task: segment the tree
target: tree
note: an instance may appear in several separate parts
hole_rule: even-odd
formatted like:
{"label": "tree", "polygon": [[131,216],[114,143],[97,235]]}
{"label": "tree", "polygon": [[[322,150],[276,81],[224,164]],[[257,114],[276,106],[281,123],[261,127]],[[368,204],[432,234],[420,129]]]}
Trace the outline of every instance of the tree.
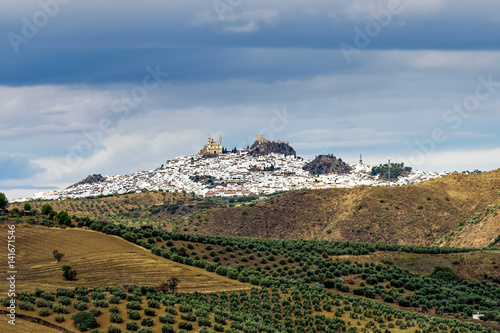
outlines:
{"label": "tree", "polygon": [[180,282],[180,280],[176,277],[171,277],[167,282],[169,287],[171,291],[172,289],[172,293],[175,293],[175,291],[177,287]]}
{"label": "tree", "polygon": [[8,207],[9,203],[8,199],[7,198],[4,193],[0,192],[0,210],[4,210]]}
{"label": "tree", "polygon": [[60,222],[58,223],[63,224],[69,226],[71,223],[71,218],[68,213],[64,211],[61,211],[55,215],[55,218]]}
{"label": "tree", "polygon": [[25,203],[24,206],[24,210],[27,211],[31,211],[31,205],[29,203]]}
{"label": "tree", "polygon": [[71,269],[71,267],[66,265],[62,267],[63,272],[63,276],[66,280],[71,281],[75,280],[77,274],[76,270]]}
{"label": "tree", "polygon": [[49,204],[44,204],[41,209],[41,214],[46,215],[50,215],[51,212],[53,212],[53,209],[51,205]]}
{"label": "tree", "polygon": [[53,257],[57,260],[58,264],[62,258],[63,258],[64,254],[59,252],[58,250],[54,250],[53,253]]}

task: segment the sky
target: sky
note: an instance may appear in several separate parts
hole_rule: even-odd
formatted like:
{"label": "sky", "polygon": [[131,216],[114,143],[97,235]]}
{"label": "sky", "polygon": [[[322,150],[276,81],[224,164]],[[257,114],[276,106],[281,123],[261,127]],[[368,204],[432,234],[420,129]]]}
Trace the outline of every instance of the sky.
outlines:
{"label": "sky", "polygon": [[403,162],[415,169],[433,171],[494,170],[500,168],[499,120],[500,112],[500,2],[492,0],[473,2],[462,0],[274,0],[154,0],[130,1],[21,0],[4,3],[0,15],[0,190],[11,199],[73,184],[91,174],[113,175],[157,168],[169,159],[199,152],[209,136],[222,136],[224,146],[241,148],[252,144],[257,133],[273,140],[289,141],[299,156],[311,158],[321,153],[330,153],[349,162],[357,161],[361,153],[365,163]]}

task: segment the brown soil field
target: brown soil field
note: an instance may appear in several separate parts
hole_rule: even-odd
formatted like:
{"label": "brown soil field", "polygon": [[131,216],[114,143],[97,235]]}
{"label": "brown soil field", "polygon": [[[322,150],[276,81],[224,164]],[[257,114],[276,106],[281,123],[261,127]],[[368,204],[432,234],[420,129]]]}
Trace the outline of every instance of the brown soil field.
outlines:
{"label": "brown soil field", "polygon": [[[241,289],[247,289],[248,285],[206,271],[198,268],[181,264],[156,256],[149,251],[115,236],[110,236],[97,232],[75,229],[61,229],[36,226],[25,226],[17,225],[15,233],[16,239],[16,292],[26,291],[33,292],[35,287],[49,291],[55,291],[58,287],[71,288],[82,285],[92,287],[120,286],[126,284],[156,286],[174,276],[181,280],[179,287],[179,292],[192,292],[196,291],[205,292]],[[68,265],[78,272],[76,281],[65,281],[62,275],[62,265]],[[7,247],[7,226],[3,225],[0,229],[0,248],[6,251]],[[55,260],[52,253],[55,249],[65,254],[60,263]],[[7,282],[1,282],[0,287],[0,292],[4,297],[9,288]],[[0,265],[2,271],[7,272],[7,256]]]}

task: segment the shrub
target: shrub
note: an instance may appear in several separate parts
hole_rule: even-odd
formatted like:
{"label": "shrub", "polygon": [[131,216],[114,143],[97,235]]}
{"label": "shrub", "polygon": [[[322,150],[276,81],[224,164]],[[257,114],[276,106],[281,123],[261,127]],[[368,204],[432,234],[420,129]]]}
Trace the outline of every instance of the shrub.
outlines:
{"label": "shrub", "polygon": [[114,323],[122,323],[123,321],[122,315],[118,313],[110,313],[110,321]]}
{"label": "shrub", "polygon": [[129,302],[126,304],[126,308],[128,309],[137,310],[141,310],[142,308],[142,307],[141,303],[136,301],[131,301],[133,302]]}
{"label": "shrub", "polygon": [[80,330],[85,329],[83,330],[95,328],[99,326],[94,316],[89,312],[84,311],[80,311],[80,312],[73,314],[72,317],[75,323]]}
{"label": "shrub", "polygon": [[95,306],[93,307],[106,308],[108,307],[108,303],[107,301],[103,299],[104,300],[95,300],[91,303]]}
{"label": "shrub", "polygon": [[62,296],[58,297],[58,303],[63,305],[67,306],[71,304],[71,298],[66,296]]}
{"label": "shrub", "polygon": [[40,308],[38,312],[38,315],[42,316],[46,316],[50,315],[51,311],[50,308],[46,307],[42,307],[44,308]]}
{"label": "shrub", "polygon": [[161,327],[162,333],[174,333],[174,329],[173,326],[169,325],[164,325]]}
{"label": "shrub", "polygon": [[126,329],[132,331],[136,331],[140,328],[139,327],[138,323],[134,321],[131,321],[126,323]]}
{"label": "shrub", "polygon": [[211,321],[207,318],[201,317],[198,318],[197,319],[198,324],[201,328],[202,326],[209,327],[211,326]]}
{"label": "shrub", "polygon": [[148,308],[147,307],[144,311],[145,315],[150,316],[155,316],[155,310]]}
{"label": "shrub", "polygon": [[96,307],[93,307],[89,309],[89,312],[95,317],[97,317],[101,315],[102,314],[101,309]]}
{"label": "shrub", "polygon": [[453,281],[457,281],[459,278],[457,274],[450,268],[448,267],[444,267],[436,266],[434,269],[433,273],[431,275],[432,278],[434,278],[442,280]]}
{"label": "shrub", "polygon": [[127,310],[127,314],[129,319],[134,320],[139,320],[141,317],[140,313],[136,311],[131,310]]}
{"label": "shrub", "polygon": [[52,308],[54,312],[58,313],[62,313],[65,314],[69,312],[69,310],[68,306],[65,306],[61,304],[54,304]]}
{"label": "shrub", "polygon": [[56,315],[55,317],[55,321],[59,323],[63,322],[65,319],[63,315]]}
{"label": "shrub", "polygon": [[34,311],[34,307],[32,303],[24,301],[20,301],[22,302],[19,302],[19,308],[23,310],[32,311]]}
{"label": "shrub", "polygon": [[164,316],[160,315],[159,318],[160,322],[163,323],[173,324],[175,321],[175,317],[173,315],[166,313],[168,314],[162,315]]}
{"label": "shrub", "polygon": [[139,333],[153,333],[153,332],[152,328],[148,327],[141,327],[138,332]]}
{"label": "shrub", "polygon": [[86,310],[88,307],[87,308],[87,303],[82,301],[77,301],[73,303],[74,308],[80,311]]}
{"label": "shrub", "polygon": [[55,300],[55,296],[53,294],[49,293],[43,293],[39,296],[45,300],[49,301],[53,301]]}
{"label": "shrub", "polygon": [[118,306],[110,306],[109,308],[109,312],[112,313],[120,313],[120,310]]}
{"label": "shrub", "polygon": [[174,306],[166,306],[165,308],[165,312],[170,314],[173,315],[177,315],[178,313]]}
{"label": "shrub", "polygon": [[148,317],[146,317],[142,319],[141,324],[143,326],[153,326],[154,322],[152,318]]}
{"label": "shrub", "polygon": [[108,333],[121,333],[121,329],[119,327],[115,326],[108,326]]}
{"label": "shrub", "polygon": [[112,304],[119,304],[121,299],[119,296],[115,295],[111,295],[108,299],[108,302]]}
{"label": "shrub", "polygon": [[188,322],[184,322],[180,321],[178,325],[179,329],[181,329],[188,330],[188,331],[192,329],[192,324]]}
{"label": "shrub", "polygon": [[184,313],[191,312],[192,310],[192,306],[186,303],[180,303],[179,306],[179,311],[184,312]]}

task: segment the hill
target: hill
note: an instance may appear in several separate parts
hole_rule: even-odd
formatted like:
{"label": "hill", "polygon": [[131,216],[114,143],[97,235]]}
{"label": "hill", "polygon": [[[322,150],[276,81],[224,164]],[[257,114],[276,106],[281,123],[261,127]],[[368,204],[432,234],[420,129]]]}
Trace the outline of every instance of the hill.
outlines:
{"label": "hill", "polygon": [[[422,245],[433,243],[462,227],[464,241],[455,240],[454,245],[487,246],[498,236],[498,216],[488,215],[487,228],[481,223],[468,226],[466,222],[500,200],[500,170],[478,174],[453,174],[409,186],[379,187],[360,186],[356,188],[291,191],[271,196],[263,200],[257,197],[225,198],[203,198],[183,193],[157,192],[141,193],[90,199],[74,199],[48,202],[58,211],[65,210],[71,215],[86,216],[103,220],[137,223],[157,223],[168,230],[211,235],[215,234],[231,236],[289,238],[340,240]],[[45,201],[33,201],[32,207],[40,210]],[[22,203],[10,206],[23,210]]]}
{"label": "hill", "polygon": [[330,173],[342,174],[349,173],[352,169],[349,165],[342,161],[342,159],[338,159],[334,156],[330,154],[326,155],[320,155],[316,156],[314,160],[306,164],[303,169],[310,172],[311,174],[315,175],[332,174]]}
{"label": "hill", "polygon": [[[61,229],[19,225],[16,229],[16,259],[18,266],[18,273],[16,277],[16,291],[32,292],[35,287],[47,290],[54,291],[59,287],[70,288],[82,285],[97,287],[120,286],[124,284],[156,286],[174,276],[180,276],[179,291],[183,292],[232,290],[246,288],[246,285],[198,268],[184,265],[159,257],[146,250],[123,239],[97,232],[78,229]],[[77,281],[65,281],[62,276],[62,265],[69,265],[78,272]],[[53,257],[52,253],[56,249],[65,255],[59,264]],[[8,284],[4,283],[0,285],[0,292],[4,294],[8,291]],[[6,248],[7,237],[3,237],[0,241],[0,247]],[[7,235],[7,227],[3,224],[0,228],[2,234]]]}
{"label": "hill", "polygon": [[263,139],[261,140],[256,140],[250,148],[249,154],[253,156],[262,156],[267,155],[273,153],[278,154],[282,154],[286,156],[292,155],[296,156],[295,150],[286,142],[276,141],[272,141]]}
{"label": "hill", "polygon": [[440,245],[444,244],[456,247],[482,247],[491,246],[500,247],[500,217],[498,214],[498,209],[500,208],[500,204],[497,203],[489,206],[481,212],[476,213],[470,218],[464,222],[462,222],[457,230],[450,232],[450,234],[446,235],[437,242]]}
{"label": "hill", "polygon": [[[455,174],[408,186],[386,187],[360,187],[349,189],[335,189],[286,192],[275,198],[249,205],[224,209],[212,209],[203,216],[208,220],[198,226],[198,233],[243,236],[311,239],[315,237],[331,240],[353,240],[367,242],[380,242],[390,244],[410,244],[423,245],[430,244],[450,232],[459,228],[461,222],[466,221],[477,212],[484,210],[487,206],[500,201],[500,169],[492,172],[466,175]],[[492,235],[485,235],[489,244]]]}

